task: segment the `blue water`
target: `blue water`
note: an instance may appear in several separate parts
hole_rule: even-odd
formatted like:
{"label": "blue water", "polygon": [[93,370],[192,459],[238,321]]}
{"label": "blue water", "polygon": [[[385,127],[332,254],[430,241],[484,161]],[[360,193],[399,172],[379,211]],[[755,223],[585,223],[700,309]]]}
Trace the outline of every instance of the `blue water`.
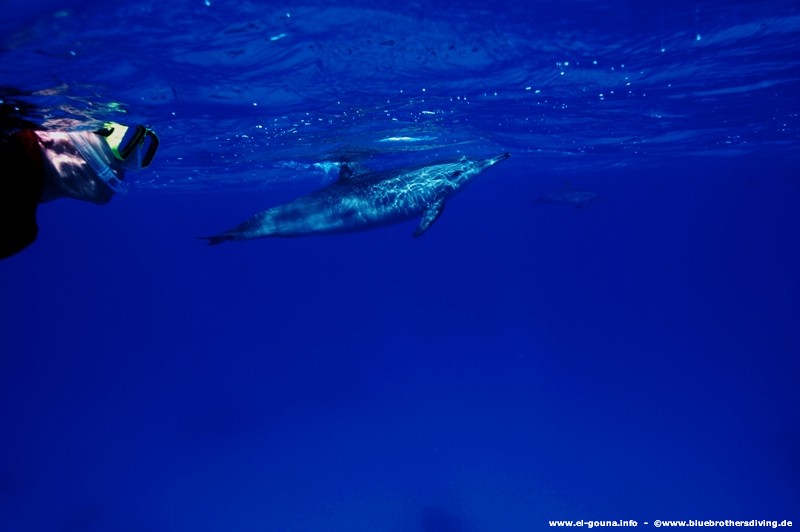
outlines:
{"label": "blue water", "polygon": [[[646,529],[657,519],[800,519],[800,118],[800,7],[795,1],[403,2],[284,3],[229,0],[113,3],[4,0],[0,30],[0,85],[21,90],[32,121],[47,128],[93,128],[106,120],[149,124],[160,134],[161,148],[153,167],[130,177],[131,192],[103,207],[64,200],[39,207],[40,238],[31,248],[1,264],[0,364],[0,531],[328,531],[465,532],[541,530],[553,519],[636,520]],[[512,155],[449,202],[441,218],[419,239],[410,238],[417,221],[350,235],[236,242],[210,248],[196,238],[228,229],[254,213],[330,183],[341,154],[359,157],[365,166],[382,169],[505,152]],[[591,191],[598,199],[579,208],[536,200],[570,190]]]}

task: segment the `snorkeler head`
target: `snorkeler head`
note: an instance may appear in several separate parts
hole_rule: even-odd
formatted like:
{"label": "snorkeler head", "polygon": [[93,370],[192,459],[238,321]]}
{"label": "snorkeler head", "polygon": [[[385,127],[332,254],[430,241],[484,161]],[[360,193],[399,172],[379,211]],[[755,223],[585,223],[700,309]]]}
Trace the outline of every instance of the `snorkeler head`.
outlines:
{"label": "snorkeler head", "polygon": [[145,168],[151,163],[158,147],[158,139],[152,131],[144,126],[128,127],[108,122],[102,129],[95,131],[54,132],[36,131],[40,140],[49,177],[46,183],[43,201],[64,197],[71,197],[102,204],[110,200],[114,193],[123,194],[129,189],[123,181],[125,171]]}

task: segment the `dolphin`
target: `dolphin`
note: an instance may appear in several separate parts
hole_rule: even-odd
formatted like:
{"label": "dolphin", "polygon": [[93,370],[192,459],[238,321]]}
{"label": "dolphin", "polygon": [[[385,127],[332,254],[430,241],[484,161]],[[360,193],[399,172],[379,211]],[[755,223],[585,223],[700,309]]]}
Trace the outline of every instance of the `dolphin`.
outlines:
{"label": "dolphin", "polygon": [[534,202],[538,204],[563,204],[572,205],[576,208],[580,208],[598,199],[598,195],[592,191],[574,189],[568,184],[564,189],[558,192],[549,193],[539,197]]}
{"label": "dolphin", "polygon": [[394,223],[421,215],[421,220],[413,235],[417,237],[424,233],[441,215],[446,199],[462,188],[484,170],[508,158],[508,152],[488,159],[472,159],[464,157],[457,161],[389,171],[356,173],[348,164],[342,163],[338,180],[329,185],[310,194],[258,213],[236,226],[219,234],[205,238],[211,246],[230,240],[245,240],[274,236],[284,237],[351,232]]}

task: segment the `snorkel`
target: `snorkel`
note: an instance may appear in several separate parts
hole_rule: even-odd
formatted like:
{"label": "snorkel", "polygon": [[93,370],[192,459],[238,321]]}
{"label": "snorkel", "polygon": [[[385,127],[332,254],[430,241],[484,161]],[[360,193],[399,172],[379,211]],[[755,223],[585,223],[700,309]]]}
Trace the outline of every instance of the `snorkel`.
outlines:
{"label": "snorkel", "polygon": [[[106,156],[104,143],[99,138],[95,139],[86,135],[76,134],[72,140],[74,146],[99,179],[117,194],[127,194],[128,188],[112,169],[112,161]],[[92,137],[97,134],[91,133]]]}

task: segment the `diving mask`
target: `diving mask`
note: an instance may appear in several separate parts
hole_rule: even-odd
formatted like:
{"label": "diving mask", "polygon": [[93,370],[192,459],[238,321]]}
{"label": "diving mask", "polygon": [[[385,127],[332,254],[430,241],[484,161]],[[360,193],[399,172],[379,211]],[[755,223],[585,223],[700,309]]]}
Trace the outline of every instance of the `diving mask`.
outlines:
{"label": "diving mask", "polygon": [[87,138],[79,135],[75,136],[74,143],[75,147],[100,180],[115,192],[121,194],[127,193],[128,187],[118,176],[122,169],[114,170],[113,159],[108,156],[109,151],[124,169],[138,169],[145,168],[150,165],[157,150],[159,143],[158,138],[152,130],[140,125],[129,127],[113,122],[108,122],[100,129],[94,132],[99,135],[100,139],[93,134]]}
{"label": "diving mask", "polygon": [[[131,165],[137,169],[146,168],[151,164],[159,145],[159,139],[151,129],[141,125],[129,127],[113,122],[108,122],[96,133],[103,137],[114,155],[120,161]],[[135,154],[136,158],[132,159]]]}

